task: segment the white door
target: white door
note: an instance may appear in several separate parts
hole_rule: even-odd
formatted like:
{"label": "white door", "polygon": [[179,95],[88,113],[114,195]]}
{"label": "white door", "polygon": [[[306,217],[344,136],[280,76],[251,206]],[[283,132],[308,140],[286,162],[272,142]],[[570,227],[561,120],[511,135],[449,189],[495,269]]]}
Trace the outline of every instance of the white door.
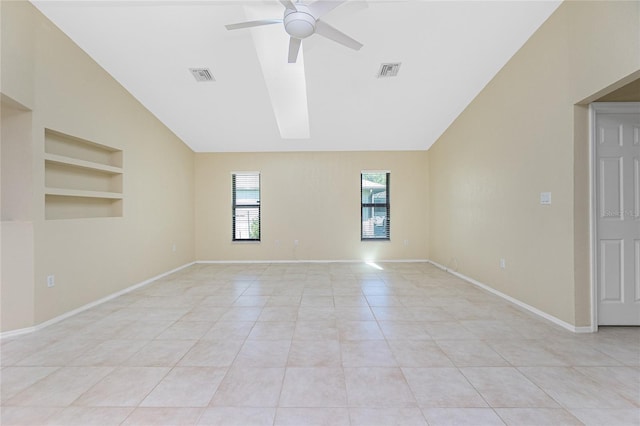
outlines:
{"label": "white door", "polygon": [[595,116],[594,136],[595,152],[596,254],[596,272],[597,316],[599,325],[640,325],[640,103],[628,103],[626,104],[594,104]]}

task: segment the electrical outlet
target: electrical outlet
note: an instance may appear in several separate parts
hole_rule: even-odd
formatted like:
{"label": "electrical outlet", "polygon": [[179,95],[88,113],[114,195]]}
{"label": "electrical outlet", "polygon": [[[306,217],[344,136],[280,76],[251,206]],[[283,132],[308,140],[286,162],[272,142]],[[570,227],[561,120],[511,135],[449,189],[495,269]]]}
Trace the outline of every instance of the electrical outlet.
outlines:
{"label": "electrical outlet", "polygon": [[294,240],[294,245],[296,248],[299,244],[299,240],[295,239],[297,240]]}
{"label": "electrical outlet", "polygon": [[47,277],[47,287],[54,287],[55,285],[55,277],[54,275],[50,275],[48,276]]}
{"label": "electrical outlet", "polygon": [[173,243],[172,246],[172,252],[176,252],[177,249],[176,244],[177,243]]}
{"label": "electrical outlet", "polygon": [[502,269],[506,269],[506,260],[503,258],[501,258],[500,261],[500,268]]}
{"label": "electrical outlet", "polygon": [[404,246],[408,246],[409,245],[409,241],[410,240],[406,239],[404,241]]}

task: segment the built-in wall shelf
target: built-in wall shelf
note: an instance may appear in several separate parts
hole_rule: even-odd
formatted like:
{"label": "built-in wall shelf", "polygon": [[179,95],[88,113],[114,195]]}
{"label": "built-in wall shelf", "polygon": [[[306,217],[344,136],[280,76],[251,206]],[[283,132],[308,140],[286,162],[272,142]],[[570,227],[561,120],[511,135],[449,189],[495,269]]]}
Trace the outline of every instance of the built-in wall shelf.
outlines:
{"label": "built-in wall shelf", "polygon": [[123,190],[123,154],[121,150],[45,128],[45,150],[44,157],[45,179],[45,219],[66,219],[122,216]]}
{"label": "built-in wall shelf", "polygon": [[76,167],[91,170],[99,171],[111,174],[122,174],[124,170],[120,167],[116,167],[88,161],[53,154],[45,153],[45,162],[63,165],[71,167]]}
{"label": "built-in wall shelf", "polygon": [[123,197],[122,193],[106,192],[93,191],[83,190],[67,189],[57,188],[45,188],[45,194],[50,195],[70,197],[100,198],[111,199],[122,199]]}

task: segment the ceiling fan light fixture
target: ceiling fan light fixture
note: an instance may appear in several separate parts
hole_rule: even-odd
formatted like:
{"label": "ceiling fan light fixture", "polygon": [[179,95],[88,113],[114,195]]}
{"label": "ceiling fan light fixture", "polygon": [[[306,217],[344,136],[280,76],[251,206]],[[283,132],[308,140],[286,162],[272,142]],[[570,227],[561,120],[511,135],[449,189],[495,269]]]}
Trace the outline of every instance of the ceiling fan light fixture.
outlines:
{"label": "ceiling fan light fixture", "polygon": [[285,14],[284,21],[285,31],[291,36],[296,38],[303,39],[313,34],[315,30],[316,19],[311,15],[307,13],[297,11],[299,12],[292,12]]}

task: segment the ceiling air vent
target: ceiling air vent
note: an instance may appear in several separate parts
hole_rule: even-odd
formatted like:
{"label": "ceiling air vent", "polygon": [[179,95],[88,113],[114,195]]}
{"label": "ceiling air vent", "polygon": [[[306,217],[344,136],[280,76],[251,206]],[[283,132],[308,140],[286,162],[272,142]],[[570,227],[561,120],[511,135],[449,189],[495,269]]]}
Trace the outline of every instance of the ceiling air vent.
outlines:
{"label": "ceiling air vent", "polygon": [[200,82],[211,81],[215,81],[215,80],[211,72],[208,68],[189,68],[190,71],[196,80],[196,81]]}
{"label": "ceiling air vent", "polygon": [[393,77],[397,76],[401,63],[382,63],[381,65],[377,76],[378,78]]}

